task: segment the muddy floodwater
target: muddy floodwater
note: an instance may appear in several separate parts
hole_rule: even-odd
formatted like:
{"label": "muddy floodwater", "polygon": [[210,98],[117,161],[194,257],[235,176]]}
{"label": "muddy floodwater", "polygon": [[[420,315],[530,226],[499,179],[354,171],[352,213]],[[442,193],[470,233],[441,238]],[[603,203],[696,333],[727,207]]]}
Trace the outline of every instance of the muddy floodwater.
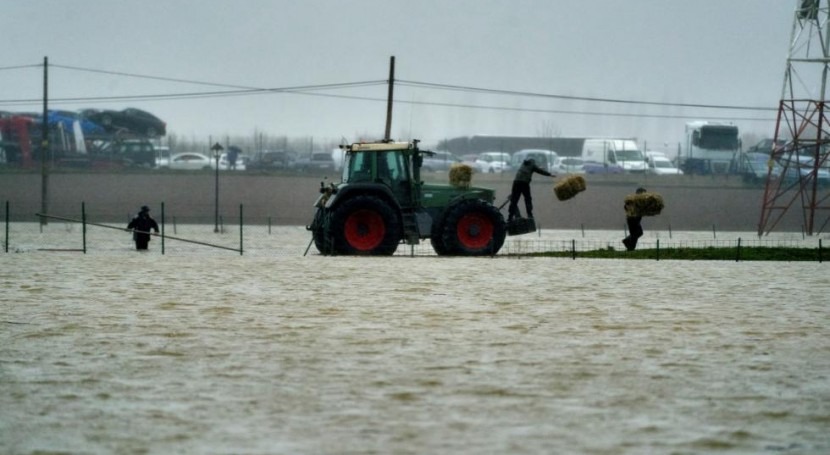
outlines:
{"label": "muddy floodwater", "polygon": [[156,242],[148,253],[134,253],[120,231],[109,248],[97,241],[90,254],[37,250],[35,239],[0,258],[0,454],[544,454],[830,454],[830,280],[826,263],[601,260],[552,258],[442,258],[431,256],[368,258],[302,256],[308,238],[298,229],[290,254],[159,254]]}

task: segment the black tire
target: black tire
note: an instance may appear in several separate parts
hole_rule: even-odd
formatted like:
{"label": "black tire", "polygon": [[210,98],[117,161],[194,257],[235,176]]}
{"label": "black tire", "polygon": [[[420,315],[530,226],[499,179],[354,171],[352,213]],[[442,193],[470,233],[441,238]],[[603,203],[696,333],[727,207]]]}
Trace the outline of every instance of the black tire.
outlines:
{"label": "black tire", "polygon": [[431,233],[430,242],[434,251],[440,256],[448,255],[449,253],[443,241],[443,224],[442,220],[436,220],[432,227]]}
{"label": "black tire", "polygon": [[397,214],[388,203],[375,196],[361,195],[345,201],[335,208],[331,216],[328,234],[332,241],[332,252],[336,254],[353,255],[392,255],[398,247],[402,234],[401,224]]}
{"label": "black tire", "polygon": [[319,253],[325,255],[333,253],[333,247],[330,236],[328,236],[325,227],[325,220],[326,212],[322,209],[318,208],[316,212],[310,228],[313,236],[315,246]]}
{"label": "black tire", "polygon": [[442,242],[448,254],[467,256],[496,255],[503,245],[506,235],[506,226],[502,214],[492,205],[480,199],[469,199],[461,202],[450,208],[443,224]]}

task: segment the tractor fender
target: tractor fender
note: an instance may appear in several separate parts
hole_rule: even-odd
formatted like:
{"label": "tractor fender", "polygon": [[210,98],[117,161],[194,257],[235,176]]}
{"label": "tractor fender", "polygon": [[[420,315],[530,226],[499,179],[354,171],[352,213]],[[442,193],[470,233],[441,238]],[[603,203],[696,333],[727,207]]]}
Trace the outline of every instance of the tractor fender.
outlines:
{"label": "tractor fender", "polygon": [[351,198],[357,195],[361,195],[370,194],[379,197],[390,204],[397,212],[400,218],[401,207],[389,188],[383,185],[367,183],[355,183],[341,188],[329,198],[325,205],[326,210],[332,210],[343,201]]}

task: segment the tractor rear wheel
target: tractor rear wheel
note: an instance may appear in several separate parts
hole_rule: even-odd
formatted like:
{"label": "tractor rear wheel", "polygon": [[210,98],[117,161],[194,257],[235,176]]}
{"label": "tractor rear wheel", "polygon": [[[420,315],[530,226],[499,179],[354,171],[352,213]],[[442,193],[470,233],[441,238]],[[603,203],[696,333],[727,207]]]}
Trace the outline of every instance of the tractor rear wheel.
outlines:
{"label": "tractor rear wheel", "polygon": [[443,241],[443,221],[436,221],[432,228],[430,239],[430,242],[434,251],[440,256],[448,255],[449,253],[446,246]]}
{"label": "tractor rear wheel", "polygon": [[463,201],[450,208],[443,224],[443,231],[442,240],[448,254],[469,256],[490,255],[495,255],[503,245],[506,234],[505,222],[502,215],[494,206],[480,199],[472,199]]}
{"label": "tractor rear wheel", "polygon": [[340,204],[331,215],[329,234],[334,243],[333,249],[336,254],[358,255],[390,255],[394,253],[401,239],[401,226],[398,216],[388,203],[377,197],[371,196],[357,196]]}

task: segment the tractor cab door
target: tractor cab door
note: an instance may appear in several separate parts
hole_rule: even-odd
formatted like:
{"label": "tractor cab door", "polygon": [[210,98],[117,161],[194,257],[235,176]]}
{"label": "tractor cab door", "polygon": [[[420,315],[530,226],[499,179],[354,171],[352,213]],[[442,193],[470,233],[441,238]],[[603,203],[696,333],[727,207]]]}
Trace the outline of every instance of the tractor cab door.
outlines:
{"label": "tractor cab door", "polygon": [[377,153],[377,179],[389,187],[401,206],[405,208],[412,206],[412,191],[407,166],[406,157],[402,151],[387,151]]}

